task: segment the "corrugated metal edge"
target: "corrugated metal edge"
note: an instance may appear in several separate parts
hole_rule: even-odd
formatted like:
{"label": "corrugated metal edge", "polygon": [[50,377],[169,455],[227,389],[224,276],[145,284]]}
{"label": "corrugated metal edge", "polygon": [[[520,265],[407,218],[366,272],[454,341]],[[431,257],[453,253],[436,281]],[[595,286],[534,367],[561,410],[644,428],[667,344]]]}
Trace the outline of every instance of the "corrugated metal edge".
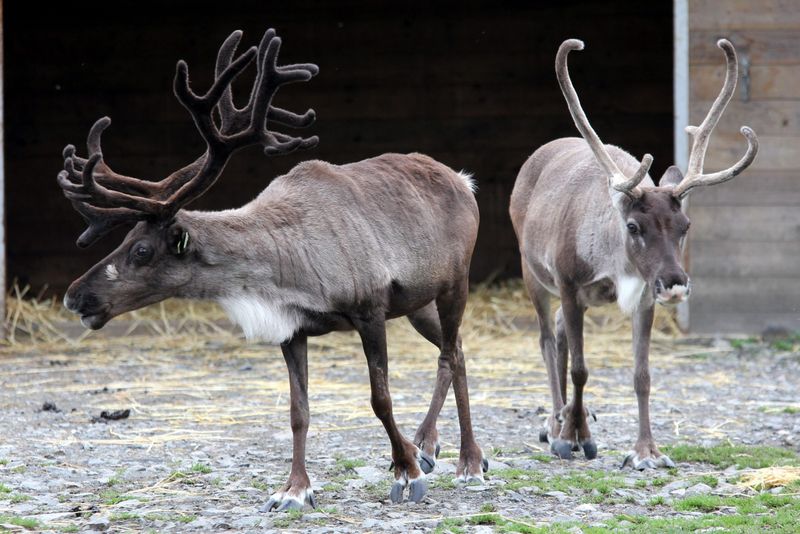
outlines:
{"label": "corrugated metal edge", "polygon": [[[673,0],[673,32],[674,36],[673,71],[674,141],[674,163],[685,173],[688,160],[688,138],[684,129],[689,123],[689,47],[688,0]],[[677,309],[677,321],[680,328],[685,332],[690,330],[690,300],[680,304]],[[691,270],[688,237],[683,250],[685,268],[690,274]],[[684,209],[688,208],[688,200],[684,200]]]}

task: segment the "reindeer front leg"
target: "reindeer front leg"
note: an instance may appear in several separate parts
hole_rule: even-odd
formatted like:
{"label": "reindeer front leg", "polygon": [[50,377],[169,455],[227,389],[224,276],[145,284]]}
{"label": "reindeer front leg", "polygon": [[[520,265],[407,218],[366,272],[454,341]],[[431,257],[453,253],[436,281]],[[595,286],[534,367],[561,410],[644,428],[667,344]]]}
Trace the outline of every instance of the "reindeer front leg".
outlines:
{"label": "reindeer front leg", "polygon": [[281,345],[282,352],[289,372],[290,394],[290,415],[293,438],[293,450],[291,471],[287,482],[280,491],[273,494],[260,511],[303,509],[306,504],[314,508],[316,504],[305,464],[305,450],[307,433],[309,422],[307,352],[307,339],[305,335],[299,334]]}
{"label": "reindeer front leg", "polygon": [[654,315],[654,302],[643,302],[633,315],[633,345],[635,356],[634,386],[637,397],[639,420],[638,438],[633,450],[626,457],[623,462],[622,467],[629,465],[638,470],[650,469],[658,467],[675,467],[674,463],[670,458],[659,451],[652,436],[649,413],[650,376],[649,371],[649,354],[650,338]]}
{"label": "reindeer front leg", "polygon": [[588,379],[588,369],[585,364],[583,350],[583,321],[586,307],[578,299],[577,292],[574,287],[564,287],[561,292],[563,318],[568,348],[568,352],[571,356],[571,375],[573,386],[573,400],[563,407],[560,414],[562,423],[560,436],[551,443],[551,450],[564,459],[572,458],[572,451],[582,447],[586,459],[594,459],[597,455],[597,447],[591,435],[588,425],[588,419],[589,411],[585,408],[583,400],[584,388]]}

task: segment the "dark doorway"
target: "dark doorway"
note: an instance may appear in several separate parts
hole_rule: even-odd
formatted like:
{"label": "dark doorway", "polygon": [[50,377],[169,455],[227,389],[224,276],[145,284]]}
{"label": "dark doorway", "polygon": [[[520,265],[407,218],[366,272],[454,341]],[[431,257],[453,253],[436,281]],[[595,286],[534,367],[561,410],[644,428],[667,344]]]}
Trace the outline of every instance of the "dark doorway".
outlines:
{"label": "dark doorway", "polygon": [[478,180],[482,224],[472,272],[473,281],[519,274],[516,243],[507,213],[508,200],[518,168],[536,147],[554,138],[576,134],[553,74],[554,54],[561,40],[572,36],[585,40],[588,48],[571,59],[573,79],[593,125],[605,142],[618,144],[638,157],[649,151],[655,156],[652,175],[657,176],[672,162],[672,2],[597,1],[519,2],[377,2],[373,1],[303,2],[138,2],[59,4],[45,8],[33,2],[6,2],[5,41],[8,276],[37,290],[46,284],[56,293],[120,241],[110,236],[86,252],[73,245],[84,224],[61,194],[54,179],[61,166],[60,150],[67,142],[81,146],[91,123],[106,114],[115,121],[104,138],[104,153],[116,171],[155,180],[195,158],[202,146],[190,120],[170,92],[176,59],[187,59],[195,86],[207,87],[217,47],[234,28],[245,30],[244,45],[256,44],[266,27],[275,27],[284,39],[283,61],[316,61],[322,73],[310,83],[294,86],[279,96],[279,104],[297,110],[314,107],[319,117],[312,131],[322,139],[318,149],[288,157],[267,159],[257,148],[236,156],[213,191],[191,207],[199,209],[231,208],[245,203],[299,160],[317,158],[341,164],[386,152],[424,152],[454,168],[472,171]]}

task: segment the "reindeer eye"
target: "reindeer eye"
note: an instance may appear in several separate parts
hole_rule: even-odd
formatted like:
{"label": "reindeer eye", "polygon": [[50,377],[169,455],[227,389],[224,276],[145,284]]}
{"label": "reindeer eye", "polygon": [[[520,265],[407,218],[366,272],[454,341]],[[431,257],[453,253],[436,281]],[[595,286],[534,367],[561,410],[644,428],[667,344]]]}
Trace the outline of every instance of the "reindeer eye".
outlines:
{"label": "reindeer eye", "polygon": [[627,228],[630,234],[635,236],[639,234],[640,232],[639,227],[634,223],[627,223]]}
{"label": "reindeer eye", "polygon": [[132,259],[137,265],[142,265],[146,263],[152,258],[153,254],[153,250],[151,246],[145,243],[137,243],[132,249]]}

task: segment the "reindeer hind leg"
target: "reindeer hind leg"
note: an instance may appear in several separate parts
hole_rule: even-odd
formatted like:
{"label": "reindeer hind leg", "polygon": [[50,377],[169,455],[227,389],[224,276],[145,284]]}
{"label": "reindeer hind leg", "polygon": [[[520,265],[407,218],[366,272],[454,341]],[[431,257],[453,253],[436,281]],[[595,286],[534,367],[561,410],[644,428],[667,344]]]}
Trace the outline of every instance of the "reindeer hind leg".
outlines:
{"label": "reindeer hind leg", "polygon": [[[433,471],[440,449],[439,436],[437,428],[437,420],[444,403],[452,381],[452,375],[448,361],[440,356],[438,362],[438,367],[436,381],[428,412],[416,432],[414,442],[420,450],[420,468],[427,474]],[[438,348],[442,348],[442,331],[435,302],[431,302],[424,307],[408,315],[411,325],[424,337]]]}

